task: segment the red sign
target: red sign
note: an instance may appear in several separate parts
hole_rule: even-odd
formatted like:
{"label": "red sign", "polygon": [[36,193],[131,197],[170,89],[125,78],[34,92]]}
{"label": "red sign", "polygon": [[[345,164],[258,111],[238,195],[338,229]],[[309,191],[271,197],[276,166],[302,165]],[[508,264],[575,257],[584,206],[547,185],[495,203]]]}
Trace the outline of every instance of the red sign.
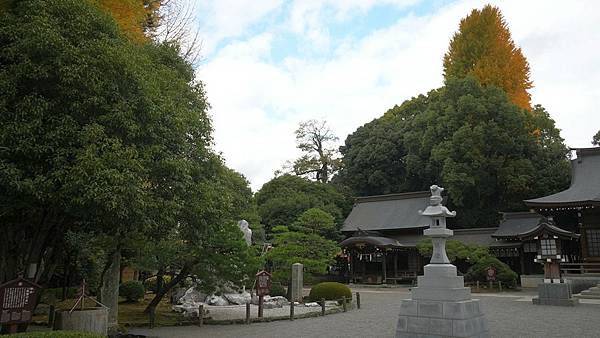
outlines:
{"label": "red sign", "polygon": [[487,268],[486,269],[486,273],[487,281],[495,281],[496,279],[496,274],[497,272],[495,267],[491,266]]}
{"label": "red sign", "polygon": [[0,325],[10,325],[21,324],[30,322],[32,318],[32,314],[36,304],[37,291],[41,288],[38,285],[22,278],[19,278],[0,285]]}
{"label": "red sign", "polygon": [[263,271],[258,272],[256,275],[256,284],[257,296],[261,296],[268,295],[270,294],[271,284],[271,274],[263,270]]}

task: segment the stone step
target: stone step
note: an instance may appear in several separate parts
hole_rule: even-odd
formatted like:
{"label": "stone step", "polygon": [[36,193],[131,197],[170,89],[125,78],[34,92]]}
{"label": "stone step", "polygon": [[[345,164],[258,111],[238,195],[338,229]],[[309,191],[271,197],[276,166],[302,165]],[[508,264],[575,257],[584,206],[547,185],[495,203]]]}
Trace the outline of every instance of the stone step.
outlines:
{"label": "stone step", "polygon": [[581,299],[600,299],[600,295],[588,294],[583,294],[583,291],[582,293],[573,295],[573,297]]}
{"label": "stone step", "polygon": [[600,296],[600,291],[590,290],[585,290],[580,293],[583,295],[596,295]]}

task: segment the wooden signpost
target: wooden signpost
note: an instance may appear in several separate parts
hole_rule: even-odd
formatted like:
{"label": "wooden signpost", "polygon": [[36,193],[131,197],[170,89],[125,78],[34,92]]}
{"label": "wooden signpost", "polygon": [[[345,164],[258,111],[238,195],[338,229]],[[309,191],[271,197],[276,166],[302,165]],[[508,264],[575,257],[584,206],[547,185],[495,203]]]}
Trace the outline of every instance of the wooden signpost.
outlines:
{"label": "wooden signpost", "polygon": [[496,277],[497,271],[495,267],[491,266],[490,266],[486,268],[486,277],[489,284],[490,290],[492,287],[492,285],[495,280],[496,282]]}
{"label": "wooden signpost", "polygon": [[0,285],[0,325],[8,328],[8,333],[16,333],[19,325],[27,324],[31,321],[34,309],[36,305],[36,298],[40,286],[23,278],[19,278]]}
{"label": "wooden signpost", "polygon": [[271,274],[264,270],[256,273],[256,293],[259,298],[258,317],[261,318],[263,317],[263,308],[264,296],[270,294],[271,288]]}

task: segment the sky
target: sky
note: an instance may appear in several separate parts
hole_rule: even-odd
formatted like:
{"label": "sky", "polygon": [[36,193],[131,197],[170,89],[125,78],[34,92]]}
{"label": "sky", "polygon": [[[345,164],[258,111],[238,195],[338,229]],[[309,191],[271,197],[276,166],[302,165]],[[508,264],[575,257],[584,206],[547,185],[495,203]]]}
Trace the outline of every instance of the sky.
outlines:
{"label": "sky", "polygon": [[311,119],[326,120],[342,144],[348,135],[397,104],[443,85],[442,58],[461,19],[472,10],[490,3],[500,8],[516,43],[529,61],[534,88],[530,90],[533,104],[542,104],[550,113],[569,147],[590,147],[592,137],[600,128],[600,1],[555,1],[399,0],[195,0],[188,0],[194,8],[202,49],[196,76],[205,84],[214,128],[215,149],[222,154],[228,166],[243,174],[250,181],[253,192],[261,188],[287,160],[292,160],[301,154],[295,146],[294,132],[300,122]]}

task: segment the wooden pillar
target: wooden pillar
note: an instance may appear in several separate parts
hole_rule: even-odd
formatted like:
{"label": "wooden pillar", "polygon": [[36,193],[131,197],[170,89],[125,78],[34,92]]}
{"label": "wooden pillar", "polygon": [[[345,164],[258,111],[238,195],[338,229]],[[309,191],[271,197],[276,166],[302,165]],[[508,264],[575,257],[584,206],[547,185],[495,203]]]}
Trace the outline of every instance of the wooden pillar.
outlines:
{"label": "wooden pillar", "polygon": [[350,272],[350,281],[353,282],[354,282],[355,266],[355,254],[354,250],[351,250],[350,253],[350,268],[349,266]]}
{"label": "wooden pillar", "polygon": [[386,282],[387,274],[387,269],[386,264],[387,266],[387,262],[386,258],[387,254],[384,248],[383,255],[382,264],[383,272],[383,276],[382,283],[384,283]]}
{"label": "wooden pillar", "polygon": [[398,257],[399,251],[395,250],[397,251],[394,251],[393,262],[394,265],[393,268],[394,277],[398,278]]}
{"label": "wooden pillar", "polygon": [[525,273],[525,256],[523,247],[523,243],[518,249],[520,262],[520,275],[524,275]]}
{"label": "wooden pillar", "polygon": [[362,281],[360,282],[365,283],[366,277],[366,263],[364,259],[360,261],[362,262],[361,266],[362,264]]}

